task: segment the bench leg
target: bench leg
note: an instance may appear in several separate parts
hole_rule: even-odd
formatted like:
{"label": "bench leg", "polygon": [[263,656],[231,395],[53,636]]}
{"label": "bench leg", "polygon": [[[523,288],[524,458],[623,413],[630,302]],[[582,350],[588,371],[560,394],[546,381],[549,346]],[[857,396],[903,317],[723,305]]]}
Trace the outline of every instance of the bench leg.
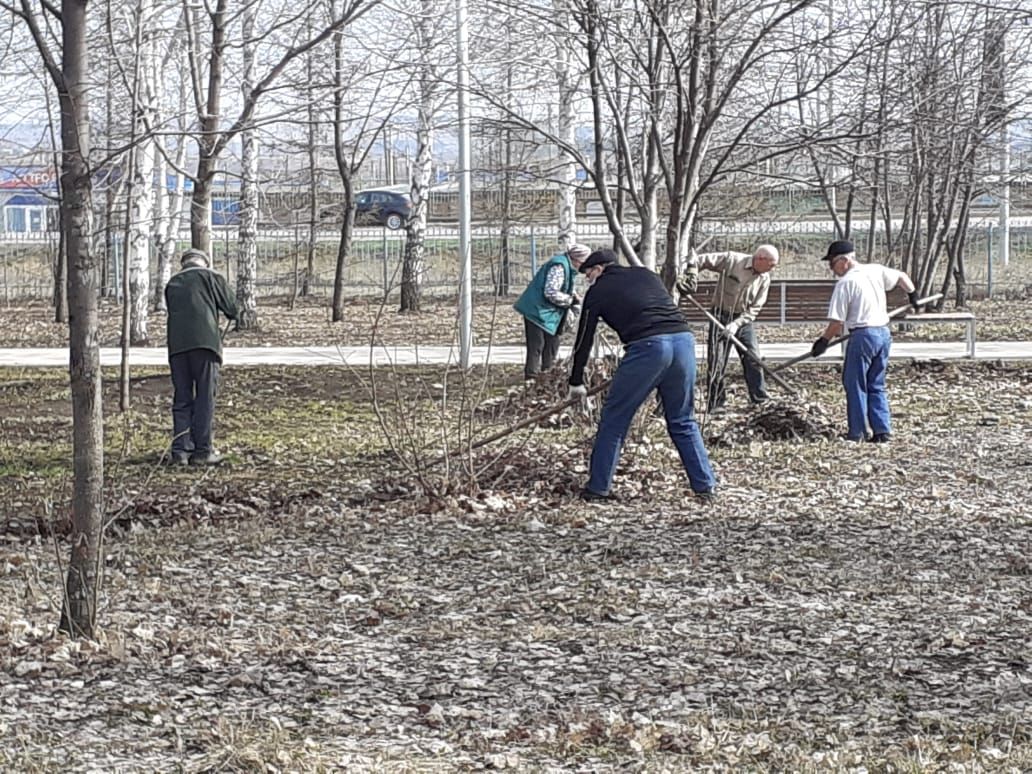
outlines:
{"label": "bench leg", "polygon": [[967,353],[969,358],[975,358],[975,326],[974,321],[969,321],[967,324],[966,336],[967,340]]}

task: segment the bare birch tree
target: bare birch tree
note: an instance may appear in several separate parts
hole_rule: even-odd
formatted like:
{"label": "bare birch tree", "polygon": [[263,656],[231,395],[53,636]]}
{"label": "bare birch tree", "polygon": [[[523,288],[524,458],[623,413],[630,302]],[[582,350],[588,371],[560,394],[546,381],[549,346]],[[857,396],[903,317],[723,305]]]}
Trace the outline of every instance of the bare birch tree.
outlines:
{"label": "bare birch tree", "polygon": [[133,177],[133,195],[128,203],[129,242],[128,246],[130,322],[129,327],[129,342],[134,345],[145,344],[148,340],[147,328],[150,296],[150,280],[152,265],[151,237],[154,215],[154,174],[156,149],[154,139],[146,127],[153,126],[156,113],[154,106],[159,85],[157,65],[155,33],[151,27],[154,8],[152,0],[138,0],[135,23],[137,28],[136,79],[133,97],[133,125],[139,127],[139,139],[134,138],[132,173]]}
{"label": "bare birch tree", "polygon": [[561,248],[565,249],[576,241],[577,219],[576,203],[577,181],[576,175],[577,161],[569,149],[576,146],[576,122],[579,92],[584,77],[575,53],[578,49],[570,45],[573,23],[569,0],[553,0],[556,30],[551,37],[555,52],[553,63],[557,99],[556,108],[557,119],[556,134],[559,141],[557,148],[559,155],[557,174],[559,188],[558,225],[558,240]]}
{"label": "bare birch tree", "polygon": [[[242,149],[241,162],[241,202],[238,241],[238,254],[236,296],[238,305],[237,330],[246,330],[258,327],[257,297],[256,292],[258,246],[257,241],[257,230],[259,209],[258,190],[258,135],[253,122],[249,122],[241,132]],[[241,75],[241,89],[244,102],[251,100],[254,83],[256,48],[254,33],[256,9],[251,4],[243,11],[243,67]]]}
{"label": "bare birch tree", "polygon": [[418,312],[420,308],[420,288],[424,271],[425,238],[432,171],[432,154],[435,123],[441,87],[440,59],[441,19],[446,17],[440,11],[438,0],[421,0],[419,15],[414,20],[414,47],[418,53],[414,81],[418,92],[416,108],[416,158],[412,166],[410,186],[411,213],[405,225],[406,239],[402,265],[400,312]]}

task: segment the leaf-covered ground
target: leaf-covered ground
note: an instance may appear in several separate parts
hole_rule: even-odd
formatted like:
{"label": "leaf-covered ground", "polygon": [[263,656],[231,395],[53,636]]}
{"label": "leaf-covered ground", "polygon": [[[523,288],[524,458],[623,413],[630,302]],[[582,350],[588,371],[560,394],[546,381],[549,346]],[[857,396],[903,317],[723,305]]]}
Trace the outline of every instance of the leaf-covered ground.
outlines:
{"label": "leaf-covered ground", "polygon": [[[110,519],[98,642],[70,642],[55,635],[68,490],[68,392],[60,371],[0,375],[0,736],[0,769],[15,771],[443,771],[505,768],[522,771],[1024,771],[1032,768],[1032,519],[1028,435],[1032,420],[1032,365],[897,363],[889,374],[896,424],[890,445],[848,444],[822,431],[844,429],[843,401],[834,370],[817,366],[792,372],[801,394],[758,412],[733,411],[703,424],[722,487],[718,502],[705,506],[691,497],[659,419],[646,407],[637,420],[616,482],[619,504],[585,505],[572,496],[584,480],[593,418],[572,412],[435,467],[424,465],[444,436],[483,435],[549,406],[558,379],[525,392],[516,370],[477,372],[468,380],[427,369],[377,377],[378,407],[409,473],[390,452],[370,405],[368,374],[345,369],[226,369],[217,432],[230,464],[202,471],[156,465],[167,430],[167,376],[143,374],[134,384],[134,411],[128,421],[108,411]],[[732,406],[743,404],[742,378],[732,375]]]}

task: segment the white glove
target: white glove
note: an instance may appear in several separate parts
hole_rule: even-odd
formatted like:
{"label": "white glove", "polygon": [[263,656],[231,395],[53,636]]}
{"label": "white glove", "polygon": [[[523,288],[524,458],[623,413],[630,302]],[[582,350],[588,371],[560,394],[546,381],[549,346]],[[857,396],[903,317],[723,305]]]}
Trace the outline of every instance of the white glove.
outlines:
{"label": "white glove", "polygon": [[577,399],[583,401],[587,398],[587,387],[583,384],[579,385],[570,385],[567,394],[567,400]]}
{"label": "white glove", "polygon": [[728,337],[736,336],[743,324],[740,319],[735,319],[725,325],[724,332]]}

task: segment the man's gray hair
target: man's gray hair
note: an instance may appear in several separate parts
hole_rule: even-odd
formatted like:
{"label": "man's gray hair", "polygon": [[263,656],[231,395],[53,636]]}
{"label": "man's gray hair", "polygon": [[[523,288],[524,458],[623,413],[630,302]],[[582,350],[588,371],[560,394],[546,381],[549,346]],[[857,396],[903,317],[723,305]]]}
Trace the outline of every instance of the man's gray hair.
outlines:
{"label": "man's gray hair", "polygon": [[208,267],[210,264],[208,256],[204,251],[194,248],[190,248],[184,252],[181,258],[181,266],[186,267],[191,266]]}

